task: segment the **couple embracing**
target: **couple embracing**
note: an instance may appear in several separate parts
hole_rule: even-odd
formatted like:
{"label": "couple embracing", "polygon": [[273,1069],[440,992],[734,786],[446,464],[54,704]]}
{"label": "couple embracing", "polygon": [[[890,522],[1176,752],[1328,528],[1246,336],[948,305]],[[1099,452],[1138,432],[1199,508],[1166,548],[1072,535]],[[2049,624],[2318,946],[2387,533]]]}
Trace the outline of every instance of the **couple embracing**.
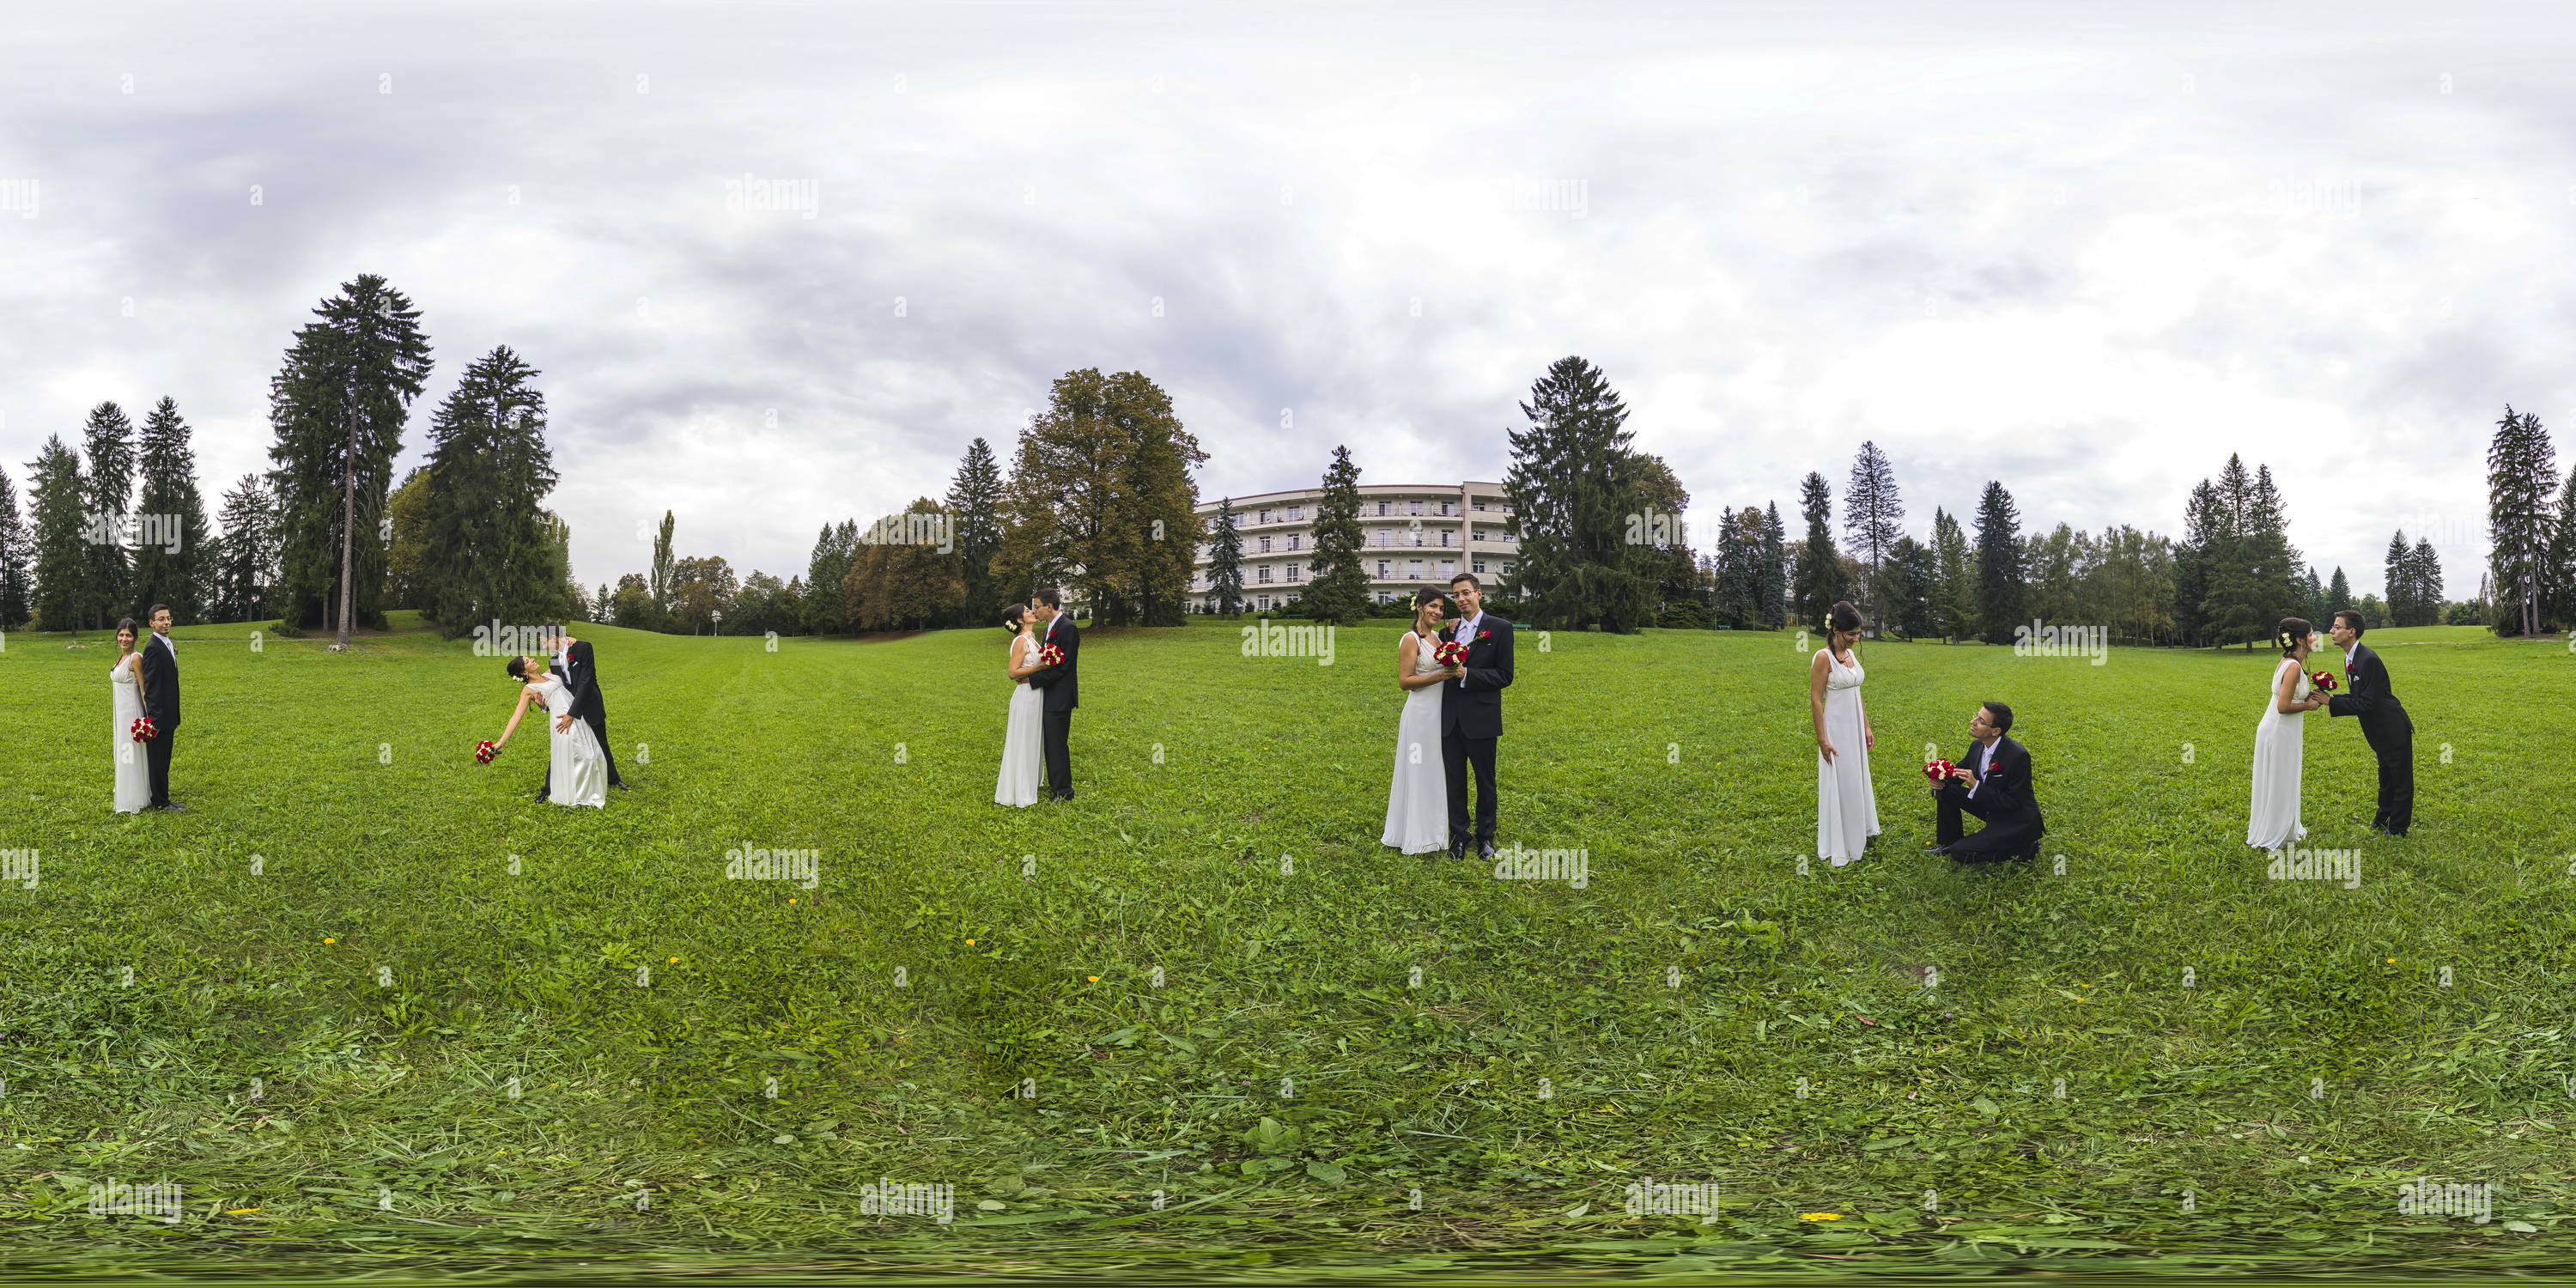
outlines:
{"label": "couple embracing", "polygon": [[[1483,611],[1480,582],[1463,572],[1453,580],[1448,598],[1428,586],[1414,593],[1414,623],[1399,643],[1397,684],[1408,693],[1399,718],[1399,735],[1382,843],[1409,855],[1447,850],[1451,857],[1464,857],[1471,843],[1482,857],[1493,856],[1497,826],[1496,751],[1502,728],[1502,693],[1513,681],[1512,623]],[[1468,769],[1474,769],[1476,807],[1471,827],[1468,805]],[[1447,621],[1453,604],[1458,618]]]}

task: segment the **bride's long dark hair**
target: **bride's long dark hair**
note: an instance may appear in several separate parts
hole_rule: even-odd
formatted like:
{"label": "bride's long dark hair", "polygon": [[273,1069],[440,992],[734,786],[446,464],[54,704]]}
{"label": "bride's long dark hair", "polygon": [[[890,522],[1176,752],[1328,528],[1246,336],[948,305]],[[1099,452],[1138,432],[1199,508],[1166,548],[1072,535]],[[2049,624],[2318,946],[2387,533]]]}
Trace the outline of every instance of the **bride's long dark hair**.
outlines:
{"label": "bride's long dark hair", "polygon": [[1003,610],[1002,619],[1007,628],[1015,634],[1021,629],[1029,609],[1026,604],[1014,604]]}

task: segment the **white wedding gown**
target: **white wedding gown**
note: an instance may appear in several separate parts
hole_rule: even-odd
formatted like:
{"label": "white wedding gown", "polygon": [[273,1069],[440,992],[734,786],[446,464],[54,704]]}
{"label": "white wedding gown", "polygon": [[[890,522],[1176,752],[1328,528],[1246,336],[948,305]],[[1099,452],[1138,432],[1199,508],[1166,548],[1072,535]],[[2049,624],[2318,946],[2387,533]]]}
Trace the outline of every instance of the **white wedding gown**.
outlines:
{"label": "white wedding gown", "polygon": [[558,805],[604,808],[607,785],[607,762],[596,736],[586,721],[576,718],[565,732],[555,730],[555,718],[570,712],[574,698],[560,677],[549,674],[537,685],[546,710],[545,728],[549,736],[550,802]]}
{"label": "white wedding gown", "polygon": [[134,742],[130,733],[133,721],[143,716],[141,688],[125,662],[120,661],[111,672],[113,724],[114,785],[113,796],[115,813],[140,813],[151,801],[150,775],[146,744]]}
{"label": "white wedding gown", "polygon": [[1870,774],[1860,691],[1866,673],[1855,657],[1851,665],[1844,665],[1829,649],[1821,650],[1829,662],[1824,714],[1825,734],[1837,753],[1830,763],[1818,748],[1818,856],[1840,867],[1862,856],[1867,839],[1881,833]]}
{"label": "white wedding gown", "polygon": [[2303,713],[2282,714],[2278,709],[2277,688],[2283,668],[2302,670],[2291,694],[2293,701],[2306,701],[2312,686],[2298,660],[2285,657],[2270,677],[2264,711],[2255,733],[2248,845],[2270,850],[2304,839],[2307,830],[2299,822],[2303,755]]}
{"label": "white wedding gown", "polygon": [[[1019,807],[1032,806],[1038,799],[1042,774],[1043,732],[1043,693],[1024,680],[1018,681],[1009,700],[1005,737],[995,796],[996,804]],[[1015,669],[1029,665],[1028,652],[1036,646],[1032,636],[1015,636],[1010,645],[1010,666]]]}
{"label": "white wedding gown", "polygon": [[[1382,842],[1408,855],[1434,852],[1446,848],[1450,835],[1442,741],[1445,683],[1421,686],[1408,692],[1401,709],[1392,780]],[[1435,658],[1437,640],[1420,640],[1414,672],[1415,676],[1443,670]]]}

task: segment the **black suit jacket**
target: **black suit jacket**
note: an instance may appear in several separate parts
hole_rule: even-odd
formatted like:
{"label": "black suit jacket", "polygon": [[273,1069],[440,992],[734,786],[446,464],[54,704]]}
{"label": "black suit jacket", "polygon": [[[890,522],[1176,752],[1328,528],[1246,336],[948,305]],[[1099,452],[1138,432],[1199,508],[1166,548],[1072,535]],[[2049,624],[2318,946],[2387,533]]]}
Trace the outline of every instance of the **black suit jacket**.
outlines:
{"label": "black suit jacket", "polygon": [[141,652],[145,692],[145,712],[161,731],[170,732],[178,729],[181,722],[181,695],[179,674],[174,652],[159,633],[150,633]]}
{"label": "black suit jacket", "polygon": [[[1463,678],[1445,682],[1443,702],[1443,733],[1454,731],[1467,738],[1498,738],[1502,733],[1502,690],[1512,684],[1514,624],[1488,612],[1478,624],[1477,637],[1466,641],[1468,649]],[[1460,623],[1452,623],[1441,630],[1441,641],[1455,641]]]}
{"label": "black suit jacket", "polygon": [[2366,645],[2358,645],[2348,672],[2347,692],[2330,695],[2327,708],[2330,716],[2353,716],[2359,719],[2367,736],[2411,731],[2411,721],[2391,689],[2386,670],[2377,654]]}
{"label": "black suit jacket", "polygon": [[1062,660],[1054,666],[1041,669],[1027,677],[1027,683],[1043,692],[1042,709],[1051,712],[1078,709],[1078,656],[1080,633],[1069,613],[1060,613],[1039,638],[1039,647],[1053,643],[1062,650]]}
{"label": "black suit jacket", "polygon": [[[1987,827],[1977,835],[1985,846],[2036,843],[2045,833],[2044,818],[2035,798],[2031,759],[2026,749],[2009,735],[1999,736],[1985,776],[1976,782],[1975,804],[1983,809]],[[1976,752],[1972,749],[1959,763],[1973,769]]]}
{"label": "black suit jacket", "polygon": [[604,702],[597,684],[592,646],[588,640],[577,640],[566,652],[563,665],[563,680],[573,699],[571,713],[589,723],[604,723]]}

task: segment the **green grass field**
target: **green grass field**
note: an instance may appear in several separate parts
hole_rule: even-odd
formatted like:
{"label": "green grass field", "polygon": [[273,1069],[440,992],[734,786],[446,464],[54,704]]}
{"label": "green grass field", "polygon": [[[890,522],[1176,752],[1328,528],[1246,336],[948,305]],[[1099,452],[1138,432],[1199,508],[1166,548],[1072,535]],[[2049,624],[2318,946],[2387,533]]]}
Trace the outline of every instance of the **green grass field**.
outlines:
{"label": "green grass field", "polygon": [[[106,639],[12,634],[0,656],[0,849],[38,851],[41,880],[0,885],[0,1265],[17,1273],[583,1276],[664,1266],[810,1278],[826,1269],[1196,1279],[1324,1274],[1454,1283],[1603,1276],[2268,1267],[2565,1267],[2576,1226],[2576,1052],[2570,1046],[2576,853],[2563,644],[2498,642],[2471,628],[2371,632],[2417,725],[2418,822],[2402,841],[2369,834],[2374,764],[2352,720],[2306,720],[2308,844],[2361,852],[2361,884],[2273,879],[2242,841],[2252,735],[2274,654],[2114,650],[2102,667],[1981,646],[1865,644],[1883,838],[1850,869],[1817,864],[1805,653],[1784,633],[1525,637],[1502,749],[1504,843],[1588,853],[1590,885],[1494,879],[1486,867],[1378,847],[1395,720],[1394,623],[1338,632],[1335,660],[1244,656],[1231,623],[1090,634],[1073,743],[1080,798],[1021,811],[990,803],[1006,698],[998,630],[865,641],[669,637],[593,628],[617,753],[636,789],[595,813],[532,804],[543,744],[474,765],[514,698],[499,661],[415,629],[365,638],[350,656],[225,625],[178,630],[188,709],[173,781],[187,815],[110,813]],[[2041,864],[1962,869],[1930,857],[1924,743],[1956,757],[1977,702],[2012,703],[2052,830]],[[183,1183],[179,1224],[87,1214],[93,1182]],[[2491,1222],[2400,1213],[2398,1185],[2416,1178],[2494,1186]],[[861,1214],[865,1184],[953,1184],[956,1222]],[[817,850],[817,886],[725,877],[729,849]],[[1716,1218],[1627,1214],[1627,1185],[1717,1183]]]}

